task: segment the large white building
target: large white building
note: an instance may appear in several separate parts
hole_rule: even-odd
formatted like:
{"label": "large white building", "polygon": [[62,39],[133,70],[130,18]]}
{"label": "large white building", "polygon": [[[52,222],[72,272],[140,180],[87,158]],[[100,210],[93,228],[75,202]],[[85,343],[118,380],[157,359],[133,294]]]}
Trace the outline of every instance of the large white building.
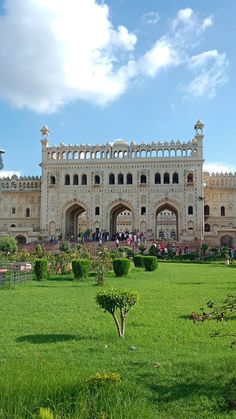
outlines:
{"label": "large white building", "polygon": [[203,173],[203,158],[204,124],[200,121],[196,121],[194,138],[189,142],[171,141],[155,141],[139,144],[120,140],[102,145],[66,145],[62,142],[58,145],[51,145],[49,139],[49,128],[45,126],[41,128],[42,159],[41,163],[42,173],[41,177],[20,177],[2,178],[0,193],[0,235],[8,234],[17,237],[19,241],[26,242],[35,241],[38,237],[47,238],[66,237],[76,239],[81,229],[86,227],[94,231],[107,231],[111,236],[121,230],[145,234],[149,240],[174,238],[179,241],[205,240],[213,244],[219,245],[223,244],[236,245],[236,174],[215,174]]}

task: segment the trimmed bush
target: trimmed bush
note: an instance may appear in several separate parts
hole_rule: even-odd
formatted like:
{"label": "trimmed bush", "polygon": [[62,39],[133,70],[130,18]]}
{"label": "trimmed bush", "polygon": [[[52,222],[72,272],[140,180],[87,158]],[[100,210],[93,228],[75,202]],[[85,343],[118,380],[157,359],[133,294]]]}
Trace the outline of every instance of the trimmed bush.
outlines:
{"label": "trimmed bush", "polygon": [[77,259],[72,261],[72,269],[75,279],[85,279],[88,277],[89,269],[89,261],[86,259]]}
{"label": "trimmed bush", "polygon": [[38,259],[37,261],[36,259],[34,266],[34,270],[35,276],[37,280],[42,280],[47,279],[48,273],[48,264],[46,259]]}
{"label": "trimmed bush", "polygon": [[145,256],[144,258],[143,256],[143,261],[145,270],[148,271],[153,271],[157,269],[158,265],[157,258],[154,256]]}
{"label": "trimmed bush", "polygon": [[157,256],[158,252],[157,246],[154,244],[152,244],[149,249],[149,255],[153,256]]}
{"label": "trimmed bush", "polygon": [[113,261],[113,268],[114,272],[117,277],[127,276],[130,268],[130,262],[128,259],[124,258],[115,258]]}
{"label": "trimmed bush", "polygon": [[133,262],[135,267],[142,268],[144,267],[143,258],[145,257],[141,255],[135,255],[133,258]]}

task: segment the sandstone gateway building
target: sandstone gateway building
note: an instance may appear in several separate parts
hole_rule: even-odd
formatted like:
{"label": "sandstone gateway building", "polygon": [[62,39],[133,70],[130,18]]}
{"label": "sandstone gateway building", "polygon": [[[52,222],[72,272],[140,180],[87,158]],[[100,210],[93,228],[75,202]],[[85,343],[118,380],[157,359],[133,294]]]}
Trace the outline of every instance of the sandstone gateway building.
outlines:
{"label": "sandstone gateway building", "polygon": [[[144,233],[149,240],[166,239],[174,239],[178,241],[200,242],[205,241],[213,245],[221,245],[236,246],[236,174],[215,174],[203,173],[203,155],[204,125],[200,120],[195,125],[195,136],[190,142],[156,141],[138,144],[121,140],[101,145],[66,145],[62,143],[56,146],[49,144],[49,127],[43,126],[41,130],[42,158],[41,164],[42,172],[41,177],[20,177],[2,178],[0,184],[0,235],[10,235],[16,237],[18,241],[27,243],[36,240],[40,237],[47,239],[63,237],[76,240],[81,229],[87,228],[94,232],[107,231],[111,238],[116,232],[124,231]],[[0,149],[0,156],[5,152]]]}

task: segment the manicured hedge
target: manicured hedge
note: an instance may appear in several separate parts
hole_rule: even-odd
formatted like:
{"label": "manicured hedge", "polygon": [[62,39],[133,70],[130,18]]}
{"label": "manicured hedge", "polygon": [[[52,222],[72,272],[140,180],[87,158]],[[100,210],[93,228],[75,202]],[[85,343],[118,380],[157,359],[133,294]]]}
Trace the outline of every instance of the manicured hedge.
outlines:
{"label": "manicured hedge", "polygon": [[115,258],[113,261],[113,268],[114,272],[117,277],[127,276],[130,268],[130,261],[126,258]]}
{"label": "manicured hedge", "polygon": [[89,261],[86,259],[77,259],[72,261],[72,269],[75,279],[85,279],[88,277],[89,269]]}
{"label": "manicured hedge", "polygon": [[141,255],[135,255],[133,258],[133,262],[135,267],[142,268],[144,267],[143,258],[145,257]]}
{"label": "manicured hedge", "polygon": [[144,258],[143,256],[143,261],[145,270],[148,271],[153,271],[157,269],[158,265],[157,258],[154,256],[145,256]]}
{"label": "manicured hedge", "polygon": [[48,273],[48,264],[46,259],[38,259],[37,261],[36,259],[34,266],[34,270],[35,276],[37,280],[42,280],[47,279]]}

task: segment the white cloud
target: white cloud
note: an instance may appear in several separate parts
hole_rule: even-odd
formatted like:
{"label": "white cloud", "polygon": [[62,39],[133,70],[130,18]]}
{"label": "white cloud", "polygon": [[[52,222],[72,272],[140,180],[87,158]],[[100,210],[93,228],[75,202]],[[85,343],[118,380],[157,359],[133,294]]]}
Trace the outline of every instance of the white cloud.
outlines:
{"label": "white cloud", "polygon": [[163,39],[158,40],[154,46],[154,47],[149,50],[142,58],[139,62],[139,67],[141,72],[149,76],[154,77],[162,68],[166,68],[170,66],[175,66],[179,64],[180,60],[178,52],[174,47],[171,42],[171,41],[166,38],[161,38]]}
{"label": "white cloud", "polygon": [[20,176],[21,176],[21,173],[18,171],[7,171],[4,170],[0,171],[0,178],[4,178],[7,177],[11,178],[13,175]]}
{"label": "white cloud", "polygon": [[231,165],[226,164],[221,162],[217,163],[218,162],[214,162],[210,163],[204,163],[203,168],[203,169],[205,172],[214,173],[232,173],[236,172],[236,167]]}
{"label": "white cloud", "polygon": [[145,13],[142,17],[142,21],[146,23],[154,25],[160,20],[160,16],[158,12],[150,11],[152,12],[149,12]]}
{"label": "white cloud", "polygon": [[189,64],[189,68],[194,71],[197,75],[191,82],[187,88],[187,92],[192,95],[198,97],[204,95],[206,95],[211,98],[216,95],[216,89],[220,86],[226,83],[228,79],[227,74],[228,61],[225,53],[220,53],[216,50],[210,50],[202,53],[196,56],[191,57]]}
{"label": "white cloud", "polygon": [[[0,37],[1,41],[0,50],[0,98],[5,100],[20,108],[27,108],[40,113],[50,113],[54,112],[67,103],[79,100],[84,100],[100,105],[104,105],[116,99],[127,90],[132,80],[138,77],[154,77],[162,70],[188,63],[188,49],[193,47],[200,33],[213,24],[213,16],[200,20],[191,8],[187,8],[179,11],[176,18],[171,22],[169,31],[154,42],[153,46],[141,56],[137,56],[135,49],[138,37],[122,24],[116,28],[112,24],[108,7],[104,2],[98,3],[94,0],[5,0],[5,14],[0,17]],[[224,82],[218,65],[218,74],[214,72],[215,80],[211,92],[215,93],[215,89]],[[189,88],[189,93],[196,95],[199,90],[195,86],[205,84],[203,79],[198,80],[196,73],[194,83]],[[153,11],[146,18],[154,21],[159,19],[159,15]],[[208,72],[207,83],[212,75],[211,68],[209,64]],[[213,63],[214,70],[218,60]]]}

